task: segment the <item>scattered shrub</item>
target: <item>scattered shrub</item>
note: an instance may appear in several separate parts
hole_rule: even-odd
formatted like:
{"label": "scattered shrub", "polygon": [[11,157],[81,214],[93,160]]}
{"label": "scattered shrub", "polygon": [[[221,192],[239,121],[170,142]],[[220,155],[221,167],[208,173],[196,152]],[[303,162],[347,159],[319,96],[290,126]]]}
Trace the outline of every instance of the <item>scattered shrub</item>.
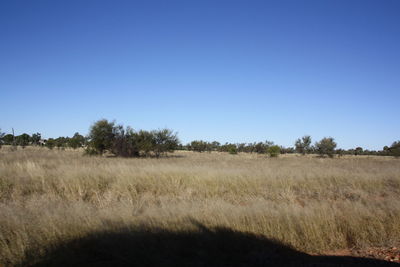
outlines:
{"label": "scattered shrub", "polygon": [[271,145],[268,149],[268,153],[270,156],[271,157],[278,157],[280,153],[280,147],[276,145],[272,146]]}

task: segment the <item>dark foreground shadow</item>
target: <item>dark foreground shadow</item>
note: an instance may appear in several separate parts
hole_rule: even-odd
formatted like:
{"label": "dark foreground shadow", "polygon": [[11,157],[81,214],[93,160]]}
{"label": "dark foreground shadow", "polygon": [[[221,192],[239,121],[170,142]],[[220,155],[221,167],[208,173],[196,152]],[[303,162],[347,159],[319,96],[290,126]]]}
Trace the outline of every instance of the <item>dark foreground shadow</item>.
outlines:
{"label": "dark foreground shadow", "polygon": [[102,232],[94,233],[89,236],[64,243],[51,250],[43,257],[39,259],[31,252],[31,259],[21,265],[26,266],[153,266],[190,266],[203,267],[230,266],[234,267],[245,266],[400,266],[397,264],[369,259],[350,257],[335,257],[313,256],[303,253],[264,237],[251,234],[233,231],[225,228],[218,228],[208,229],[200,225],[198,231],[172,232],[160,229],[134,230],[121,230],[117,232]]}

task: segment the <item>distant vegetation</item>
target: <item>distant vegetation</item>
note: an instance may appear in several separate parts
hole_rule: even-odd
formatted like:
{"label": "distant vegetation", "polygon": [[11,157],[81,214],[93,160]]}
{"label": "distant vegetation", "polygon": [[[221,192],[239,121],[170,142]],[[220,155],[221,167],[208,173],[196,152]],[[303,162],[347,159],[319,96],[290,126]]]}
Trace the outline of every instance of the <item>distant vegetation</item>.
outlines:
{"label": "distant vegetation", "polygon": [[0,146],[7,145],[19,146],[23,148],[27,146],[44,146],[50,149],[56,148],[60,149],[71,148],[75,149],[80,148],[85,148],[86,153],[90,155],[101,155],[107,152],[111,153],[117,156],[126,157],[153,156],[158,157],[177,150],[185,150],[197,152],[226,152],[230,154],[245,153],[250,153],[267,154],[272,157],[277,157],[281,154],[285,154],[298,153],[303,155],[310,154],[317,154],[323,157],[329,157],[347,155],[367,155],[390,156],[400,157],[400,141],[393,142],[391,146],[386,146],[381,150],[377,151],[373,150],[367,150],[360,147],[346,150],[338,148],[334,138],[330,137],[326,137],[316,142],[313,146],[311,136],[307,135],[297,139],[294,143],[294,147],[289,147],[279,146],[270,141],[249,143],[228,143],[222,144],[216,141],[211,142],[200,140],[193,141],[185,145],[181,144],[176,133],[170,129],[152,130],[153,131],[140,130],[136,131],[129,126],[125,128],[121,125],[103,119],[94,123],[90,128],[89,134],[85,137],[77,132],[71,137],[63,137],[42,139],[40,133],[35,133],[31,135],[25,133],[15,136],[11,134],[6,134],[0,131]]}

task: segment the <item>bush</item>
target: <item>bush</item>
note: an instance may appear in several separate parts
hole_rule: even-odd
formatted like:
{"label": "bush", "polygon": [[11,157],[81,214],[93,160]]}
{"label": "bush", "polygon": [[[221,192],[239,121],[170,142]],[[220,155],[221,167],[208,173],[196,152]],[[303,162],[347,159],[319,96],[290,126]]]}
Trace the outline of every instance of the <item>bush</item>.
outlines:
{"label": "bush", "polygon": [[228,153],[234,155],[236,155],[238,153],[237,150],[236,146],[234,145],[230,145],[228,148]]}
{"label": "bush", "polygon": [[192,141],[188,146],[189,150],[190,150],[198,152],[202,152],[206,151],[208,146],[207,142],[200,140],[201,141],[194,140],[196,141]]}
{"label": "bush", "polygon": [[390,148],[388,148],[389,154],[389,155],[397,157],[400,157],[400,141],[397,141],[392,144]]}
{"label": "bush", "polygon": [[303,155],[307,154],[305,153],[309,153],[312,151],[311,144],[312,143],[311,136],[303,136],[300,140],[300,138],[296,140],[295,145],[295,150],[299,153]]}
{"label": "bush", "polygon": [[154,142],[154,146],[153,150],[156,156],[157,157],[168,152],[173,152],[177,147],[179,143],[179,140],[176,133],[175,134],[172,130],[166,129],[161,129],[163,130],[158,130],[152,131],[152,134]]}
{"label": "bush", "polygon": [[96,122],[91,126],[89,134],[89,146],[93,149],[97,151],[100,155],[104,153],[105,150],[111,150],[113,143],[115,135],[114,130],[115,130],[114,126],[115,122],[109,122],[105,119],[103,119]]}
{"label": "bush", "polygon": [[49,138],[46,143],[46,147],[50,149],[51,150],[53,149],[56,144],[55,140],[53,138]]}
{"label": "bush", "polygon": [[329,137],[330,138],[324,138],[322,139],[318,142],[315,145],[317,152],[322,156],[327,155],[327,156],[332,158],[334,154],[335,150],[335,149],[337,145],[333,138]]}
{"label": "bush", "polygon": [[271,157],[278,157],[280,153],[280,147],[276,145],[272,146],[271,145],[268,149],[268,153],[270,156]]}

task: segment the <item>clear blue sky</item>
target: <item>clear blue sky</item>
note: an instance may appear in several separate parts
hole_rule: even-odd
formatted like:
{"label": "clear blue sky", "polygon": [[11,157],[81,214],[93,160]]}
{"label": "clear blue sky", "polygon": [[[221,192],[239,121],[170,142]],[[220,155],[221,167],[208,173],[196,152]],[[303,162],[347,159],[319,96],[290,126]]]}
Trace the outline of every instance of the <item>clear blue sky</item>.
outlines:
{"label": "clear blue sky", "polygon": [[44,137],[72,136],[76,131],[86,135],[90,124],[99,119],[106,118],[140,129],[152,129],[168,127],[178,132],[183,143],[197,139],[234,142],[271,141],[281,145],[292,146],[296,138],[309,134],[315,141],[325,136],[333,136],[341,148],[360,146],[369,149],[380,149],[400,138],[400,1],[393,0],[259,1],[94,1],[27,1],[0,1],[0,128],[7,133],[14,127],[16,134],[41,132]]}

